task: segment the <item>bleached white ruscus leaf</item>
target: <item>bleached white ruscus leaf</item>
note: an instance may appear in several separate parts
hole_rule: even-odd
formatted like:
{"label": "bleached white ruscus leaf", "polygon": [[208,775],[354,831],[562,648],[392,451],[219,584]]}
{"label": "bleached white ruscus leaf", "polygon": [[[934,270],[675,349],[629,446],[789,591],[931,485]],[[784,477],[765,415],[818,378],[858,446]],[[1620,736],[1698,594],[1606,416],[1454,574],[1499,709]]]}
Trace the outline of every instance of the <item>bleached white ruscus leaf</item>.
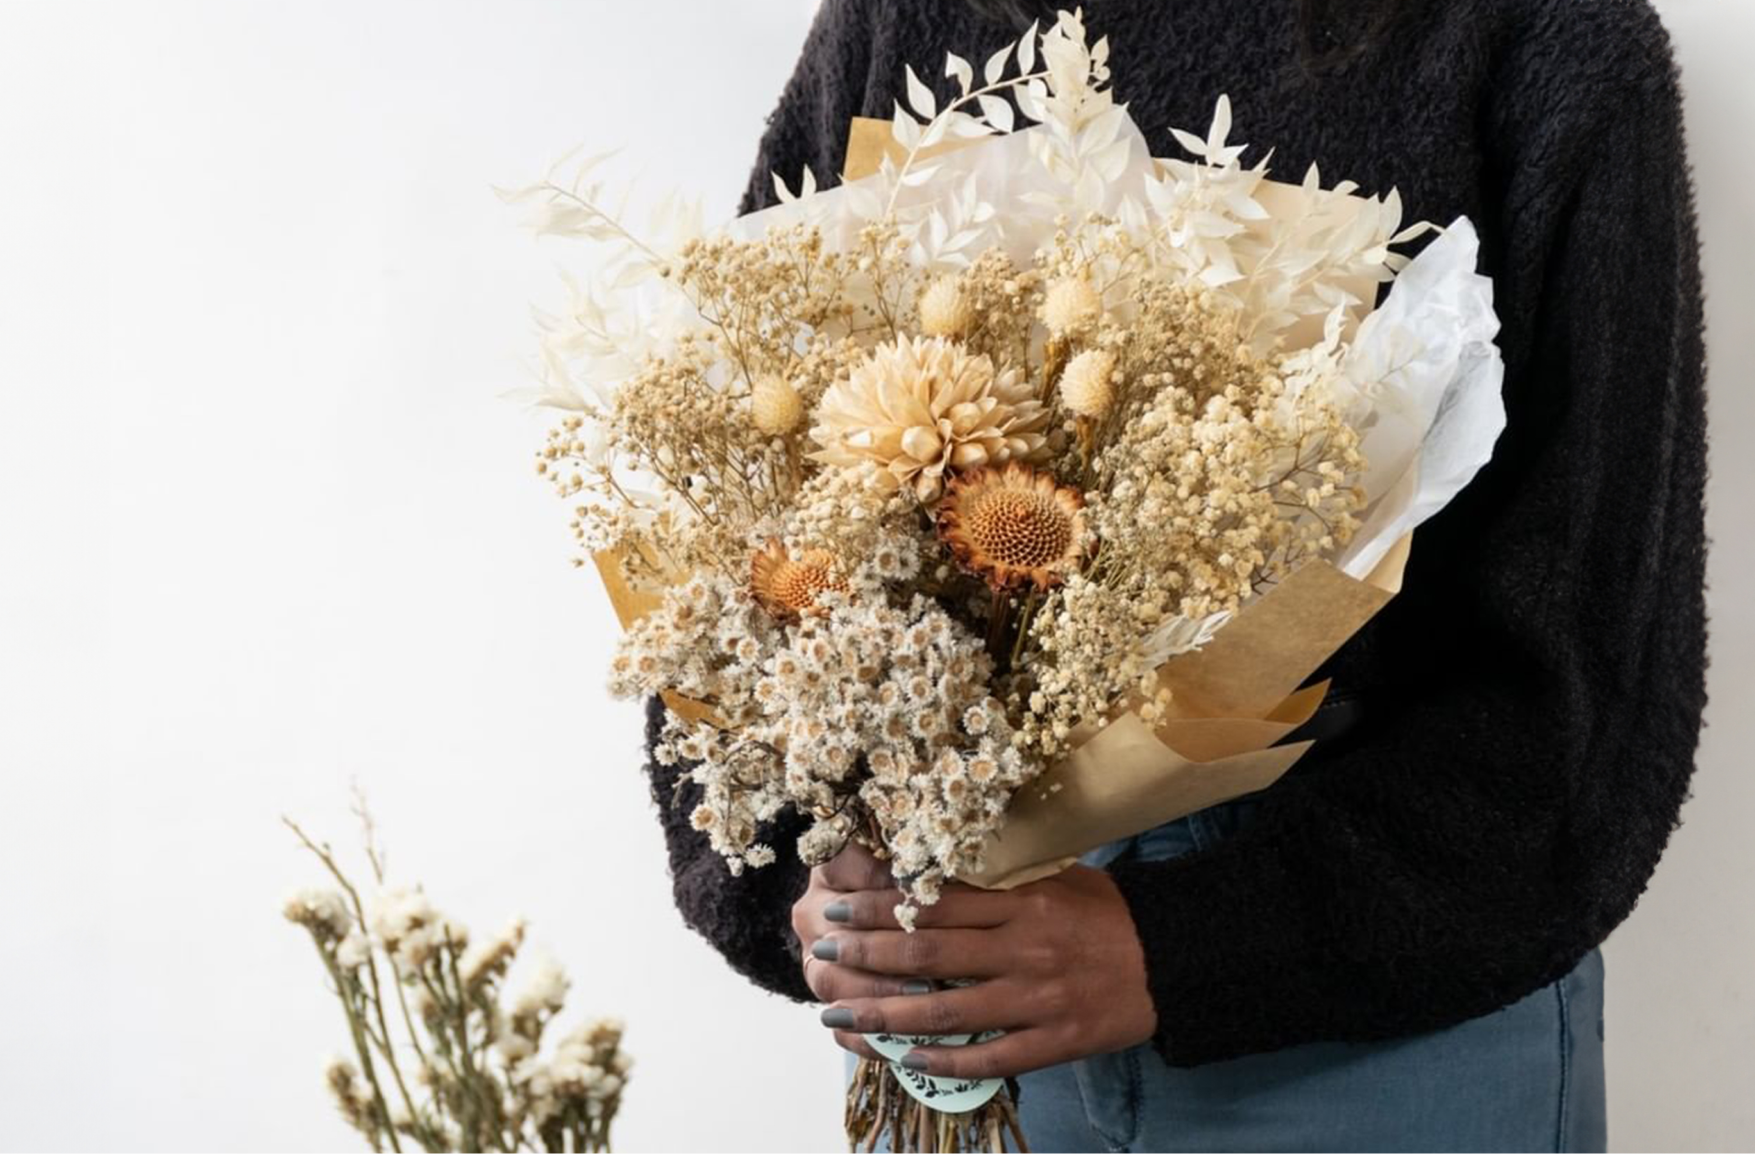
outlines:
{"label": "bleached white ruscus leaf", "polygon": [[1008,44],[991,55],[984,68],[984,75],[985,83],[989,86],[997,85],[1002,78],[1013,53],[1013,46]]}
{"label": "bleached white ruscus leaf", "polygon": [[985,120],[962,112],[947,112],[941,119],[947,123],[950,135],[960,138],[971,139],[993,135],[995,131]]}
{"label": "bleached white ruscus leaf", "polygon": [[800,191],[796,194],[791,192],[778,173],[774,173],[774,183],[780,203],[788,204],[807,199],[815,195],[818,190],[818,184],[812,168],[807,164],[803,169],[800,181]]}
{"label": "bleached white ruscus leaf", "polygon": [[938,107],[936,98],[929,87],[921,80],[910,65],[905,65],[906,85],[909,104],[921,119],[930,121],[937,115]]}
{"label": "bleached white ruscus leaf", "polygon": [[895,105],[895,110],[892,120],[892,138],[905,149],[911,151],[918,148],[922,133],[921,124],[897,101]]}
{"label": "bleached white ruscus leaf", "polygon": [[1215,157],[1223,151],[1233,123],[1232,109],[1228,94],[1221,94],[1218,99],[1214,117],[1210,127],[1206,143],[1208,157]]}
{"label": "bleached white ruscus leaf", "polygon": [[921,138],[920,145],[921,149],[929,149],[941,143],[947,136],[952,126],[954,114],[948,114],[936,118],[928,125]]}
{"label": "bleached white ruscus leaf", "polygon": [[984,94],[978,97],[978,102],[987,123],[997,132],[1008,133],[1013,130],[1015,123],[1015,113],[1012,104],[998,95]]}
{"label": "bleached white ruscus leaf", "polygon": [[949,53],[947,57],[945,75],[950,78],[956,78],[962,95],[968,95],[973,86],[973,72],[971,64],[963,58],[955,53]]}

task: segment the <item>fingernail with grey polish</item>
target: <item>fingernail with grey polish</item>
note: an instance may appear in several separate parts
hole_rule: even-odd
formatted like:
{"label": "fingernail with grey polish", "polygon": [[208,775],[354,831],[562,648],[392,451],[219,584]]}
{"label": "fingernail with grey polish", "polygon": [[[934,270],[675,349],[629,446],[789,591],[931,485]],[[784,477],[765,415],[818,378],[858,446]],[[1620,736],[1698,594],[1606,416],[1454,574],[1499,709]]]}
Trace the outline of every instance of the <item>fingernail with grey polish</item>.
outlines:
{"label": "fingernail with grey polish", "polygon": [[929,981],[921,979],[911,979],[904,982],[901,987],[903,994],[911,996],[925,995],[933,992],[933,984]]}
{"label": "fingernail with grey polish", "polygon": [[924,1072],[928,1069],[929,1063],[926,1057],[916,1052],[911,1051],[901,1058],[901,1065],[906,1069],[917,1072]]}
{"label": "fingernail with grey polish", "polygon": [[853,1011],[844,1007],[829,1007],[822,1012],[821,1021],[823,1025],[832,1029],[849,1030],[855,1028],[855,1017]]}
{"label": "fingernail with grey polish", "polygon": [[834,939],[824,938],[814,942],[811,948],[812,956],[820,960],[831,962],[837,961],[839,953],[838,943]]}
{"label": "fingernail with grey polish", "polygon": [[835,923],[846,923],[851,920],[852,912],[850,904],[844,901],[837,900],[828,904],[824,909],[823,913],[826,920]]}

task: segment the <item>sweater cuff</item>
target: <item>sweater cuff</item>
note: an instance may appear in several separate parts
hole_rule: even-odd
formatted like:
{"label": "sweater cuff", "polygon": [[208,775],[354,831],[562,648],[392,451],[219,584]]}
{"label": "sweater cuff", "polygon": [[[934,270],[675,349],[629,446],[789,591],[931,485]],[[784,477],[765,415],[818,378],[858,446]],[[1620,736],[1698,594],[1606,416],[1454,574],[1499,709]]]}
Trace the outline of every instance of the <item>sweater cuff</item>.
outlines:
{"label": "sweater cuff", "polygon": [[1130,909],[1144,954],[1148,987],[1158,1019],[1152,1045],[1166,1063],[1174,1067],[1189,1067],[1277,1048],[1284,1043],[1274,1036],[1287,1024],[1272,1021],[1252,993],[1270,981],[1286,992],[1303,977],[1298,966],[1283,963],[1289,957],[1284,940],[1269,940],[1270,927],[1283,934],[1286,924],[1278,912],[1253,908],[1261,889],[1240,884],[1235,874],[1207,857],[1224,854],[1223,846],[1192,858],[1117,862],[1108,871]]}

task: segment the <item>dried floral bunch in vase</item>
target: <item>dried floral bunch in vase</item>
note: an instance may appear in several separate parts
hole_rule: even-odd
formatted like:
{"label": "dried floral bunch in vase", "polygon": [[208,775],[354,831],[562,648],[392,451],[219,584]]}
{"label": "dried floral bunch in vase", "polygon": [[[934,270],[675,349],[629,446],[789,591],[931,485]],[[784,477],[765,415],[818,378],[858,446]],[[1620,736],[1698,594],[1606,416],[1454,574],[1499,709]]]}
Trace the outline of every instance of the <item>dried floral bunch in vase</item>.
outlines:
{"label": "dried floral bunch in vase", "polygon": [[[282,914],[308,932],[344,1012],[353,1056],[331,1058],[324,1079],[341,1116],[378,1151],[605,1151],[633,1061],[621,1047],[623,1026],[614,1018],[591,1021],[554,1036],[571,981],[553,961],[539,958],[519,990],[506,990],[506,978],[524,942],[525,922],[517,918],[495,935],[474,941],[466,928],[433,907],[419,888],[387,887],[371,824],[361,809],[376,895],[368,904],[327,845],[315,842],[291,821],[287,825],[330,874],[334,887],[300,890],[287,898]],[[554,1040],[548,1055],[542,1053],[546,1037]]]}
{"label": "dried floral bunch in vase", "polygon": [[[1496,325],[1469,221],[1459,218],[1415,259],[1392,251],[1432,226],[1403,227],[1398,196],[1360,197],[1352,184],[1280,184],[1242,163],[1224,96],[1206,137],[1171,130],[1192,159],[1159,161],[1109,89],[1108,44],[1089,42],[1077,11],[972,65],[951,55],[945,101],[908,70],[908,102],[890,122],[855,122],[845,183],[823,192],[807,171],[796,194],[776,175],[781,204],[713,231],[672,200],[640,236],[611,211],[594,166],[504,195],[535,209],[538,232],[594,242],[600,260],[560,314],[541,313],[540,402],[563,410],[536,463],[571,508],[574,540],[601,572],[627,628],[609,679],[617,696],[662,695],[671,708],[655,752],[703,788],[692,822],[737,872],[788,853],[819,864],[855,838],[892,862],[904,926],[952,879],[1001,886],[1042,876],[1136,820],[1140,830],[1270,782],[1303,750],[1273,748],[1322,697],[1299,684],[1398,583],[1407,534],[1472,476],[1498,432]],[[998,1087],[952,1088],[894,1066],[856,1079],[851,1139],[968,1148],[991,1145],[1010,1112]],[[1242,625],[1276,597],[1280,613],[1328,623],[1320,637]],[[764,842],[765,824],[788,808],[814,819],[796,847]],[[1162,789],[1190,767],[1234,769]]]}

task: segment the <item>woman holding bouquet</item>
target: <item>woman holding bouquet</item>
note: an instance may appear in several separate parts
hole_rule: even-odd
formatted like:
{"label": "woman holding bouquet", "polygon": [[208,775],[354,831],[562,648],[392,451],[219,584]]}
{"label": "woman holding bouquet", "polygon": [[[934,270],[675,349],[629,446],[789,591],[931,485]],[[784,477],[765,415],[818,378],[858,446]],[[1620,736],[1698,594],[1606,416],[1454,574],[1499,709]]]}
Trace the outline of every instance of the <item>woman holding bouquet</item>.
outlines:
{"label": "woman holding bouquet", "polygon": [[[1704,378],[1699,257],[1676,71],[1666,33],[1646,0],[1350,0],[1176,0],[1098,3],[1085,14],[1096,35],[1111,35],[1118,96],[1155,144],[1165,125],[1197,122],[1220,91],[1241,103],[1280,173],[1338,166],[1371,193],[1397,187],[1416,218],[1477,221],[1501,316],[1508,426],[1493,460],[1462,495],[1418,532],[1405,590],[1331,662],[1337,693],[1315,723],[1316,749],[1271,789],[1105,848],[1058,877],[1002,893],[951,887],[907,935],[894,922],[897,895],[884,865],[857,848],[811,872],[791,858],[733,877],[671,801],[678,769],[652,767],[683,916],[751,979],[788,997],[826,1002],[822,1020],[846,1049],[867,1054],[861,1033],[1006,1033],[989,1043],[915,1050],[905,1064],[938,1076],[1021,1076],[1023,1126],[1038,1149],[1603,1149],[1602,939],[1628,914],[1655,867],[1687,791],[1704,699]],[[744,210],[768,204],[771,177],[839,173],[849,119],[890,114],[904,65],[1000,42],[1041,13],[998,0],[826,0],[765,135]]]}

